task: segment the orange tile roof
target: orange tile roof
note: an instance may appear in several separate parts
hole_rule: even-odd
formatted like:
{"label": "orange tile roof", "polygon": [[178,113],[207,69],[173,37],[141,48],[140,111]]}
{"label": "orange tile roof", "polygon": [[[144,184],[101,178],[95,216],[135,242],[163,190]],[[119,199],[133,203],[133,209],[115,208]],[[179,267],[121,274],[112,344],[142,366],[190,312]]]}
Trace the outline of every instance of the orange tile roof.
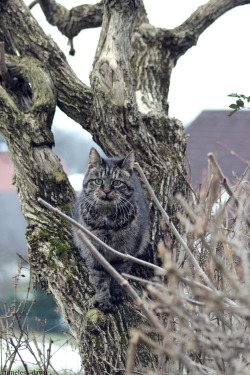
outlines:
{"label": "orange tile roof", "polygon": [[13,165],[8,152],[0,152],[0,193],[15,193],[16,189],[12,182],[12,181],[14,174],[14,170]]}

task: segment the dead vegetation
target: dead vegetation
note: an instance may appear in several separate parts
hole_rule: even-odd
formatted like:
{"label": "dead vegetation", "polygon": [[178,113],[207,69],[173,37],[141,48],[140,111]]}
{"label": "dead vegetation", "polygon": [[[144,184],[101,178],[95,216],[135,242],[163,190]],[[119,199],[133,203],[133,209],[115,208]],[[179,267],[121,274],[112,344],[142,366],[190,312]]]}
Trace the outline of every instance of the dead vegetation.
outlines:
{"label": "dead vegetation", "polygon": [[[180,196],[176,196],[183,208],[183,213],[178,216],[185,227],[186,239],[186,244],[198,262],[199,267],[188,257],[182,270],[177,267],[176,251],[168,247],[167,241],[163,241],[159,244],[158,248],[165,274],[165,280],[156,276],[154,282],[146,282],[147,295],[144,302],[149,309],[156,314],[163,323],[165,329],[156,331],[161,339],[158,343],[149,338],[150,328],[132,330],[131,334],[127,370],[127,374],[132,374],[134,367],[134,357],[138,343],[149,346],[158,356],[158,368],[153,372],[145,372],[145,374],[172,374],[246,375],[250,372],[250,330],[249,326],[250,310],[249,292],[250,288],[249,269],[249,183],[246,178],[249,167],[241,178],[237,180],[234,189],[230,186],[211,153],[209,159],[209,171],[196,196],[194,193],[189,203]],[[207,277],[202,276],[201,268]],[[206,277],[210,280],[206,284]]]}

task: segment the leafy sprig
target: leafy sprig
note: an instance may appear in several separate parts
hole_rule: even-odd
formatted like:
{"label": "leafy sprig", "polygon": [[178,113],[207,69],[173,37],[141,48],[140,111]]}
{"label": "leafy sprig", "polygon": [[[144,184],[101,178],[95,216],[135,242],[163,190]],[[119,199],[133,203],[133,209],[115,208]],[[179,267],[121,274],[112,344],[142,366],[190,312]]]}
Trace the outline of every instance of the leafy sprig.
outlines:
{"label": "leafy sprig", "polygon": [[246,103],[250,103],[250,96],[246,96],[242,94],[233,93],[228,95],[230,97],[237,98],[236,102],[228,106],[233,110],[229,113],[229,116],[231,116],[236,112],[243,109],[244,108],[250,108],[245,106]]}

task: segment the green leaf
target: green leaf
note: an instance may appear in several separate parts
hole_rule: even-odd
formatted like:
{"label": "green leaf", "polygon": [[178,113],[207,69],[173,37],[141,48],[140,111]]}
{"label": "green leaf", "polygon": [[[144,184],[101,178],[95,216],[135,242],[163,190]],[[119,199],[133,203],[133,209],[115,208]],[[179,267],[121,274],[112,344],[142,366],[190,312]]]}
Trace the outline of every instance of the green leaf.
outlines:
{"label": "green leaf", "polygon": [[238,108],[239,108],[237,104],[232,104],[228,106],[233,109],[238,110]]}
{"label": "green leaf", "polygon": [[235,97],[240,98],[240,97],[237,93],[233,93],[228,95],[230,97]]}
{"label": "green leaf", "polygon": [[239,107],[244,107],[244,103],[243,100],[239,99],[236,101],[236,102]]}

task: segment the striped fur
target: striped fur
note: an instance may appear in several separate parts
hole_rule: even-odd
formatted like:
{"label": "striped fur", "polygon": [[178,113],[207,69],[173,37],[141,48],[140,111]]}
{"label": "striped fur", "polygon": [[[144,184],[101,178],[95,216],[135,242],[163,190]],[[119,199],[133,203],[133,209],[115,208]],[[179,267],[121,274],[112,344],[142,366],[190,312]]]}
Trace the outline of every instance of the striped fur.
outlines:
{"label": "striped fur", "polygon": [[[134,256],[142,254],[149,240],[149,219],[148,208],[145,201],[142,188],[138,177],[133,170],[134,158],[133,153],[128,154],[126,158],[101,158],[97,151],[93,147],[90,152],[88,169],[83,182],[83,189],[74,207],[74,218],[98,237],[112,247],[122,253],[127,253]],[[81,251],[90,272],[91,280],[96,293],[94,305],[99,308],[104,312],[108,312],[112,311],[112,303],[116,303],[121,302],[122,298],[120,288],[93,258],[89,252],[79,240],[73,228],[74,239],[76,244]],[[111,254],[95,243],[93,243],[97,248],[114,267],[120,272],[129,272],[131,268],[131,264],[124,262],[118,257]]]}

